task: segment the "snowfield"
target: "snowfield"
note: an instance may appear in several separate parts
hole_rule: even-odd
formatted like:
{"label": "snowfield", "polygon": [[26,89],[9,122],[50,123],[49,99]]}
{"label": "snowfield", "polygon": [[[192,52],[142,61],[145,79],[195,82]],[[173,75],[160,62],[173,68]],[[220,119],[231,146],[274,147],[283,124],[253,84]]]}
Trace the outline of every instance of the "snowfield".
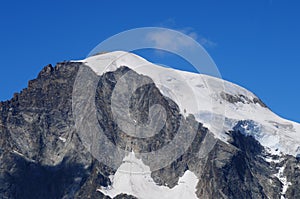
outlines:
{"label": "snowfield", "polygon": [[184,198],[191,199],[197,199],[196,191],[196,187],[198,180],[194,173],[187,170],[181,178],[179,178],[178,185],[171,189],[166,186],[160,186],[155,183],[152,178],[150,168],[143,163],[142,160],[136,158],[135,154],[132,152],[127,155],[123,160],[123,162],[114,175],[110,177],[112,185],[108,187],[102,187],[96,190],[112,198],[122,193],[134,196],[138,198],[145,199],[154,199],[158,198],[163,199],[180,199]]}

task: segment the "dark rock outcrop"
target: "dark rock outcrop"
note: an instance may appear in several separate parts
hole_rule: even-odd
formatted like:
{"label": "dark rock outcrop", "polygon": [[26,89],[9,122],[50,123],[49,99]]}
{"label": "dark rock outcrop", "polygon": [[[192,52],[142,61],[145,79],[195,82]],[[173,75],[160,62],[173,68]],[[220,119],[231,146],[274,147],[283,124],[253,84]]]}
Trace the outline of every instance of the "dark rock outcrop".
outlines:
{"label": "dark rock outcrop", "polygon": [[252,100],[247,97],[248,96],[243,95],[239,94],[241,95],[232,95],[228,93],[225,92],[221,92],[220,94],[221,98],[231,103],[237,103],[239,102],[245,104],[251,104],[249,103],[259,104],[261,107],[268,108],[267,106],[261,99],[257,98],[253,98]]}

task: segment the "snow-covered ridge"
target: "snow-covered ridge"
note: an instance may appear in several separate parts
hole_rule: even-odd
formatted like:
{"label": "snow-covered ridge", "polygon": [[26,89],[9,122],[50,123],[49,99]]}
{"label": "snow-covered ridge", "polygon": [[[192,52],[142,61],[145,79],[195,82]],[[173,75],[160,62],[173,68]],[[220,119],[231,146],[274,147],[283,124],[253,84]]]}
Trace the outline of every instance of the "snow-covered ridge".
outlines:
{"label": "snow-covered ridge", "polygon": [[[270,149],[270,152],[275,153],[281,152],[285,154],[290,154],[296,157],[300,152],[300,124],[281,118],[265,107],[258,103],[250,103],[259,98],[251,92],[237,85],[221,79],[205,75],[182,71],[163,67],[149,62],[140,56],[130,53],[122,51],[116,51],[108,53],[96,55],[80,61],[84,63],[92,69],[99,75],[109,71],[113,71],[122,66],[126,66],[140,74],[150,77],[163,94],[175,101],[178,105],[182,114],[186,115],[193,114],[199,122],[203,123],[207,127],[219,138],[226,141],[228,137],[224,132],[233,128],[241,120],[253,121],[256,127],[255,138],[264,146]],[[233,103],[223,98],[222,93],[233,97],[244,96],[248,99]],[[251,132],[245,126],[245,132]]]}

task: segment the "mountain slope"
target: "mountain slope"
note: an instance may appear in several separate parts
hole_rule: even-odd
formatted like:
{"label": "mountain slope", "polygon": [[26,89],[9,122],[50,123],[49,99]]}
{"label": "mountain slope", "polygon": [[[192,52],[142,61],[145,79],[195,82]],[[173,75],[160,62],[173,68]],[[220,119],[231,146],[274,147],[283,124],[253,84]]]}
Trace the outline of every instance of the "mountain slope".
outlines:
{"label": "mountain slope", "polygon": [[[149,63],[135,55],[122,52],[113,52],[88,58],[85,60],[60,63],[53,67],[49,65],[42,70],[36,79],[29,82],[28,87],[8,101],[0,103],[0,198],[141,198],[148,193],[149,198],[175,196],[181,197],[177,193],[200,198],[300,198],[300,191],[298,185],[300,181],[299,159],[295,157],[297,153],[299,125],[280,118],[274,114],[251,92],[225,81],[210,77],[166,69]],[[126,152],[122,156],[117,168],[110,167],[97,160],[85,146],[85,141],[81,136],[83,132],[78,132],[75,122],[74,110],[72,106],[74,85],[80,69],[86,70],[90,76],[99,78],[95,96],[95,103],[98,125],[110,142]],[[119,127],[114,118],[111,106],[114,89],[122,77],[130,71],[136,78],[129,79],[128,85],[137,85],[145,80],[150,83],[133,93],[130,110],[136,121],[141,124],[148,118],[150,106],[158,103],[165,109],[167,117],[166,123],[156,135],[142,139],[129,136]],[[179,124],[182,124],[184,133],[189,134],[194,128],[196,133],[194,138],[186,150],[178,157],[162,168],[154,169],[152,162],[139,153],[155,151],[170,143],[178,134]],[[121,178],[125,178],[133,184],[124,187]],[[279,141],[274,144],[266,138],[274,136]],[[106,63],[113,63],[108,71],[102,72],[107,65]],[[101,139],[96,141],[105,145],[109,143]],[[193,100],[186,94],[196,95]],[[136,171],[140,172],[140,176],[132,175]],[[115,60],[120,54],[124,59]],[[146,63],[148,67],[137,67]],[[196,100],[197,106],[191,106]],[[105,156],[105,151],[98,151]],[[150,191],[156,194],[151,195]]]}
{"label": "mountain slope", "polygon": [[273,154],[279,151],[285,154],[296,156],[300,153],[300,124],[280,118],[269,109],[266,106],[259,98],[249,91],[239,86],[223,80],[213,77],[166,68],[153,64],[142,58],[134,54],[120,51],[110,53],[102,54],[87,58],[81,61],[91,67],[98,75],[102,75],[104,72],[116,70],[119,66],[127,66],[140,74],[148,76],[152,79],[163,95],[172,99],[178,104],[180,111],[183,115],[193,114],[196,118],[196,120],[202,123],[206,126],[219,138],[223,140],[228,140],[224,132],[232,129],[238,121],[243,120],[254,121],[251,128],[256,128],[256,131],[251,131],[252,135],[264,145],[270,149]]}

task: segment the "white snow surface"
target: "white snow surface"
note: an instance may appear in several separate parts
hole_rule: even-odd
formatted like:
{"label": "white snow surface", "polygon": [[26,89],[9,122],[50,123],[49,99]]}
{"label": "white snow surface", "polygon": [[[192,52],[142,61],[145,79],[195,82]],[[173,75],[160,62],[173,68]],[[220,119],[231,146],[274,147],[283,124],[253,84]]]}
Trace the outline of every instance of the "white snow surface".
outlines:
{"label": "white snow surface", "polygon": [[112,184],[111,186],[98,188],[97,191],[101,192],[106,195],[112,197],[112,198],[122,193],[134,196],[141,199],[158,199],[156,198],[165,199],[180,199],[184,198],[191,199],[197,199],[196,188],[198,181],[197,177],[191,171],[187,170],[181,178],[180,176],[178,183],[175,187],[171,188],[164,186],[160,186],[155,183],[152,178],[150,168],[143,163],[142,160],[136,158],[135,154],[131,151],[123,160],[123,162],[114,175],[110,177]]}
{"label": "white snow surface", "polygon": [[59,137],[59,141],[60,139],[64,144],[66,142],[66,138],[62,137]]}
{"label": "white snow surface", "polygon": [[281,167],[280,167],[277,174],[274,175],[279,179],[283,186],[282,188],[281,195],[281,199],[286,199],[285,195],[288,188],[288,187],[292,185],[292,183],[287,181],[287,177],[283,175],[285,174],[284,173],[285,165]]}
{"label": "white snow surface", "polygon": [[108,53],[100,54],[79,61],[84,63],[92,69],[99,75],[109,71],[113,71],[122,66],[126,66],[140,74],[145,75],[151,78],[164,96],[168,97],[177,103],[183,115],[193,114],[198,122],[202,123],[214,133],[216,137],[226,142],[228,138],[225,132],[233,128],[239,120],[247,120],[254,121],[257,125],[258,129],[253,136],[272,153],[276,154],[281,153],[295,156],[300,155],[300,124],[298,123],[286,120],[273,113],[270,109],[263,107],[257,103],[242,102],[232,103],[225,100],[221,97],[221,93],[224,92],[234,96],[244,95],[251,101],[257,97],[251,92],[237,85],[221,79],[205,75],[176,70],[171,68],[166,68],[149,62],[140,56],[130,53],[122,51],[116,51]]}

